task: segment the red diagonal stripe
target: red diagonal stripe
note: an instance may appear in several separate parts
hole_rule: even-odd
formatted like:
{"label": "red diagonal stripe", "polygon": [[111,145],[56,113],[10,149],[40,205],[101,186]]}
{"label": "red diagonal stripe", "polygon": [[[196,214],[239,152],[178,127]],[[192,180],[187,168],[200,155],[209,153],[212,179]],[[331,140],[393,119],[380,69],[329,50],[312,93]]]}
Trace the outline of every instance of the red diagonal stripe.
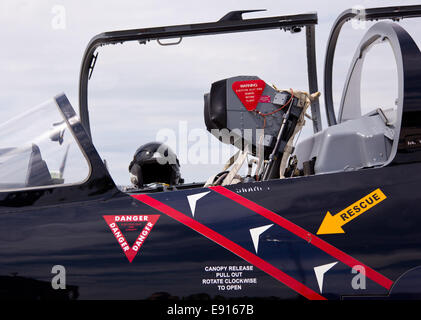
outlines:
{"label": "red diagonal stripe", "polygon": [[278,280],[308,299],[313,300],[326,300],[326,298],[309,288],[267,262],[223,236],[202,224],[180,212],[149,196],[144,194],[140,195],[132,195],[132,197],[173,218],[222,246],[240,257]]}
{"label": "red diagonal stripe", "polygon": [[352,268],[358,265],[363,266],[365,270],[365,275],[372,280],[389,290],[393,284],[393,281],[387,278],[381,274],[340,250],[295,224],[271,211],[221,186],[209,187],[214,191],[236,202],[268,219],[301,238],[339,260]]}

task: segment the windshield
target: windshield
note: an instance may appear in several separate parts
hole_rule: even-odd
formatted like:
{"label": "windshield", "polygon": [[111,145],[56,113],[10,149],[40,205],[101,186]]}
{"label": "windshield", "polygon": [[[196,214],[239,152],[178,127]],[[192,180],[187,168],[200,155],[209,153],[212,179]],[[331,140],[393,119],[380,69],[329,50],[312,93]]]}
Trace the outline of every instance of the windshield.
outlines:
{"label": "windshield", "polygon": [[53,100],[46,102],[28,110],[24,113],[16,116],[7,121],[0,124],[0,191],[6,190],[62,184],[70,184],[80,182],[86,179],[89,173],[89,166]]}

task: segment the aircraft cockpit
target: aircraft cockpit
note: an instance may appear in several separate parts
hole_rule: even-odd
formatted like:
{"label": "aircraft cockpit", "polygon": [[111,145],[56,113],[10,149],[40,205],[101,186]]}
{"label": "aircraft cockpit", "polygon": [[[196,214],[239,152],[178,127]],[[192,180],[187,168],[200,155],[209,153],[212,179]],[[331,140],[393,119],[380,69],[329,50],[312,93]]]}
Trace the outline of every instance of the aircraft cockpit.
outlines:
{"label": "aircraft cockpit", "polygon": [[[322,129],[316,67],[314,27],[317,23],[317,14],[313,13],[287,16],[243,19],[242,14],[246,11],[239,11],[215,22],[195,25],[183,25],[176,28],[156,28],[105,33],[94,37],[86,50],[81,70],[79,106],[80,126],[86,130],[86,136],[79,131],[68,129],[79,121],[76,114],[71,117],[62,110],[72,109],[66,97],[61,96],[0,125],[0,188],[4,190],[81,183],[96,179],[94,172],[99,165],[102,177],[107,170],[107,184],[111,185],[107,158],[96,155],[92,158],[94,148],[87,102],[88,84],[98,57],[95,50],[105,44],[137,40],[143,45],[152,40],[168,47],[178,45],[182,39],[204,35],[234,33],[241,31],[283,30],[295,34],[306,28],[305,38],[307,58],[308,88],[298,87],[279,89],[259,75],[229,75],[221,79],[215,79],[200,86],[201,94],[193,94],[204,101],[201,125],[222,144],[235,147],[235,153],[227,159],[224,165],[213,171],[202,170],[206,176],[205,180],[188,181],[180,155],[166,143],[152,141],[141,135],[127,134],[126,127],[120,144],[129,137],[141,142],[141,148],[131,150],[124,165],[120,165],[131,182],[131,186],[119,186],[125,192],[154,192],[255,182],[358,170],[385,166],[401,157],[404,161],[418,156],[417,149],[420,145],[419,133],[410,116],[403,114],[412,110],[419,100],[411,101],[411,81],[421,74],[419,63],[421,54],[411,36],[396,23],[378,22],[366,32],[352,60],[345,83],[338,114],[334,111],[332,99],[332,68],[336,42],[342,23],[355,13],[346,12],[342,14],[332,29],[326,55],[324,96],[329,127]],[[377,106],[368,113],[363,114],[360,101],[360,87],[362,68],[366,52],[375,44],[389,42],[396,58],[399,84],[396,106],[388,107]],[[306,122],[313,126],[313,135],[297,140]],[[378,9],[370,9],[366,18],[371,21],[379,17]],[[50,109],[58,106],[61,113],[54,117]],[[180,41],[163,44],[162,39],[173,39],[179,37]],[[111,138],[107,122],[107,141]],[[182,110],[176,109],[180,115],[187,117]]]}

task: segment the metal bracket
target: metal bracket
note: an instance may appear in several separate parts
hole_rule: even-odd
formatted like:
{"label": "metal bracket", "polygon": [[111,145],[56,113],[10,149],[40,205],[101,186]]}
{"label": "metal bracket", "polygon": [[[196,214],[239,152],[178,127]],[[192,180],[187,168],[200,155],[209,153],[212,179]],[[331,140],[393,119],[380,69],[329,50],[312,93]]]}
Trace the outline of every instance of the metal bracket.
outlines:
{"label": "metal bracket", "polygon": [[252,10],[242,10],[232,11],[223,16],[219,21],[236,21],[243,20],[243,19],[242,15],[245,13],[258,12],[262,11],[266,11],[266,9],[256,9]]}

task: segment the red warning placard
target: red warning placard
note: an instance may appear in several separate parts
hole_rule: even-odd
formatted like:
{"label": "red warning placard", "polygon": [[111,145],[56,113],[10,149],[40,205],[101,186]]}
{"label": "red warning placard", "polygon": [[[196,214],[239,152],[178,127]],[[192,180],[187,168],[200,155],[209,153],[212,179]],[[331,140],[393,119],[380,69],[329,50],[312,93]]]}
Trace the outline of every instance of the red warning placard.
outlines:
{"label": "red warning placard", "polygon": [[[159,219],[160,215],[104,215],[103,217],[117,240],[130,263],[131,263],[152,230],[153,227]],[[135,233],[136,238],[131,247],[129,243],[121,230],[123,230],[126,235]]]}
{"label": "red warning placard", "polygon": [[232,88],[235,93],[245,107],[248,111],[252,111],[256,109],[257,105],[266,85],[266,83],[262,80],[248,80],[246,81],[237,81],[232,84]]}

